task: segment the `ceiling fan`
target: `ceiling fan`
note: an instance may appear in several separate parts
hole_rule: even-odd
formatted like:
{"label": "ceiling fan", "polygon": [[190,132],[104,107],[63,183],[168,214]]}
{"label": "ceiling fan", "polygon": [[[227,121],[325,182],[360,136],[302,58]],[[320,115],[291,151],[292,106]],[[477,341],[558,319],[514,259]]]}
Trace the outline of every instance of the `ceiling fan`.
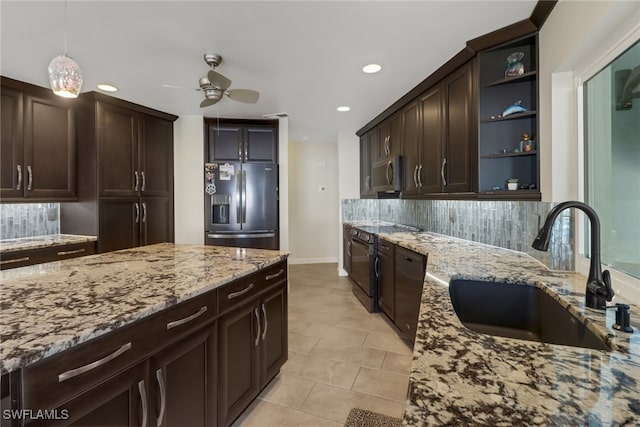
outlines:
{"label": "ceiling fan", "polygon": [[212,69],[206,74],[208,75],[199,79],[200,90],[204,93],[205,99],[201,102],[200,107],[203,108],[216,104],[225,95],[229,98],[239,102],[250,103],[256,103],[260,95],[258,91],[247,89],[229,89],[232,83],[230,79],[215,71],[215,69],[222,61],[221,55],[213,53],[204,53],[204,60]]}

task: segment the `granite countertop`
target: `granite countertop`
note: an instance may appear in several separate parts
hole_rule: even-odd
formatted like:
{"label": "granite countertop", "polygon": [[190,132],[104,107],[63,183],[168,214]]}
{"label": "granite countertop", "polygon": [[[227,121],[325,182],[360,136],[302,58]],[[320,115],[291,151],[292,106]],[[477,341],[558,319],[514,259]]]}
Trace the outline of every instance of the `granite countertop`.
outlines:
{"label": "granite countertop", "polygon": [[97,237],[95,236],[72,235],[66,234],[56,234],[52,235],[48,235],[0,240],[0,254],[10,253],[25,250],[60,246],[97,241]]}
{"label": "granite countertop", "polygon": [[2,291],[0,295],[0,373],[5,373],[22,367],[104,334],[181,302],[202,294],[287,258],[287,252],[246,248],[245,257],[239,258],[238,248],[195,245],[178,245],[162,243],[148,246],[44,264],[44,269],[39,266],[17,268],[0,272]]}
{"label": "granite countertop", "polygon": [[[403,425],[423,425],[640,425],[640,306],[631,305],[633,333],[629,334],[613,329],[615,310],[604,312],[589,309],[584,306],[585,277],[576,273],[552,271],[538,261],[523,253],[428,232],[378,233],[385,240],[428,256],[417,335],[414,350],[408,398]],[[454,311],[447,286],[451,279],[463,279],[533,285],[542,288],[585,322],[587,327],[613,346],[612,352],[534,342],[488,335],[471,331],[461,323]],[[626,302],[617,297],[613,302]]]}

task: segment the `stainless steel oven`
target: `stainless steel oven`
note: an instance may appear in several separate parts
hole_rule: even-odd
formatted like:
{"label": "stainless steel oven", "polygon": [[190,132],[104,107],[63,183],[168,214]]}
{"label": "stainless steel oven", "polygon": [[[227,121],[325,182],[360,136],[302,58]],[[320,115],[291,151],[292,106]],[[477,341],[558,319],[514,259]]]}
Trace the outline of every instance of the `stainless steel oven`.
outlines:
{"label": "stainless steel oven", "polygon": [[362,230],[351,229],[352,238],[351,239],[351,266],[352,292],[361,302],[369,312],[373,312],[377,311],[377,288],[373,279],[375,276],[374,270],[375,266],[375,236]]}

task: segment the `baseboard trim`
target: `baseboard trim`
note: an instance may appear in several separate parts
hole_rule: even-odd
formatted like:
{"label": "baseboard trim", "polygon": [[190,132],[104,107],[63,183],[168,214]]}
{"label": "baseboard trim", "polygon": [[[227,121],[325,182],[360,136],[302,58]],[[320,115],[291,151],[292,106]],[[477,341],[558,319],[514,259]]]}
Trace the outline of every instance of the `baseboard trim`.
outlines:
{"label": "baseboard trim", "polygon": [[288,263],[292,265],[295,264],[309,264],[330,263],[337,263],[339,259],[331,257],[323,258],[293,258],[289,257],[288,259]]}

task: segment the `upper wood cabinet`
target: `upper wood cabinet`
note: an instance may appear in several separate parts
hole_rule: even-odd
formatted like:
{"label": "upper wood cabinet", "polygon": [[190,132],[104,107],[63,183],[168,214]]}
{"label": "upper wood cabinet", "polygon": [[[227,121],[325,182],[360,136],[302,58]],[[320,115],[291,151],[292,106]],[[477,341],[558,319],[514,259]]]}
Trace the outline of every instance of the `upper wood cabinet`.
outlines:
{"label": "upper wood cabinet", "polygon": [[77,144],[76,121],[76,100],[61,98],[52,94],[50,90],[5,78],[2,78],[2,139],[1,143],[2,165],[0,197],[5,201],[20,201],[26,198],[32,201],[67,201],[76,199],[76,150]]}
{"label": "upper wood cabinet", "polygon": [[401,150],[402,126],[402,113],[397,113],[379,125],[377,129],[377,156],[375,161],[378,161],[388,159],[400,154]]}
{"label": "upper wood cabinet", "polygon": [[362,198],[368,198],[375,197],[376,193],[373,188],[372,181],[372,164],[377,157],[377,143],[378,145],[377,129],[373,129],[360,138],[360,194]]}
{"label": "upper wood cabinet", "polygon": [[278,139],[276,126],[246,123],[224,123],[219,124],[210,122],[207,129],[208,141],[208,162],[262,162],[277,163],[277,151]]}
{"label": "upper wood cabinet", "polygon": [[173,169],[173,126],[171,121],[150,116],[122,106],[98,101],[96,107],[97,132],[99,173],[99,196],[168,196],[172,193]]}
{"label": "upper wood cabinet", "polygon": [[402,131],[402,151],[404,166],[404,182],[403,197],[414,197],[428,194],[469,192],[473,190],[475,168],[474,163],[475,132],[473,78],[473,67],[471,61],[461,67],[407,105],[402,111],[403,122]]}

